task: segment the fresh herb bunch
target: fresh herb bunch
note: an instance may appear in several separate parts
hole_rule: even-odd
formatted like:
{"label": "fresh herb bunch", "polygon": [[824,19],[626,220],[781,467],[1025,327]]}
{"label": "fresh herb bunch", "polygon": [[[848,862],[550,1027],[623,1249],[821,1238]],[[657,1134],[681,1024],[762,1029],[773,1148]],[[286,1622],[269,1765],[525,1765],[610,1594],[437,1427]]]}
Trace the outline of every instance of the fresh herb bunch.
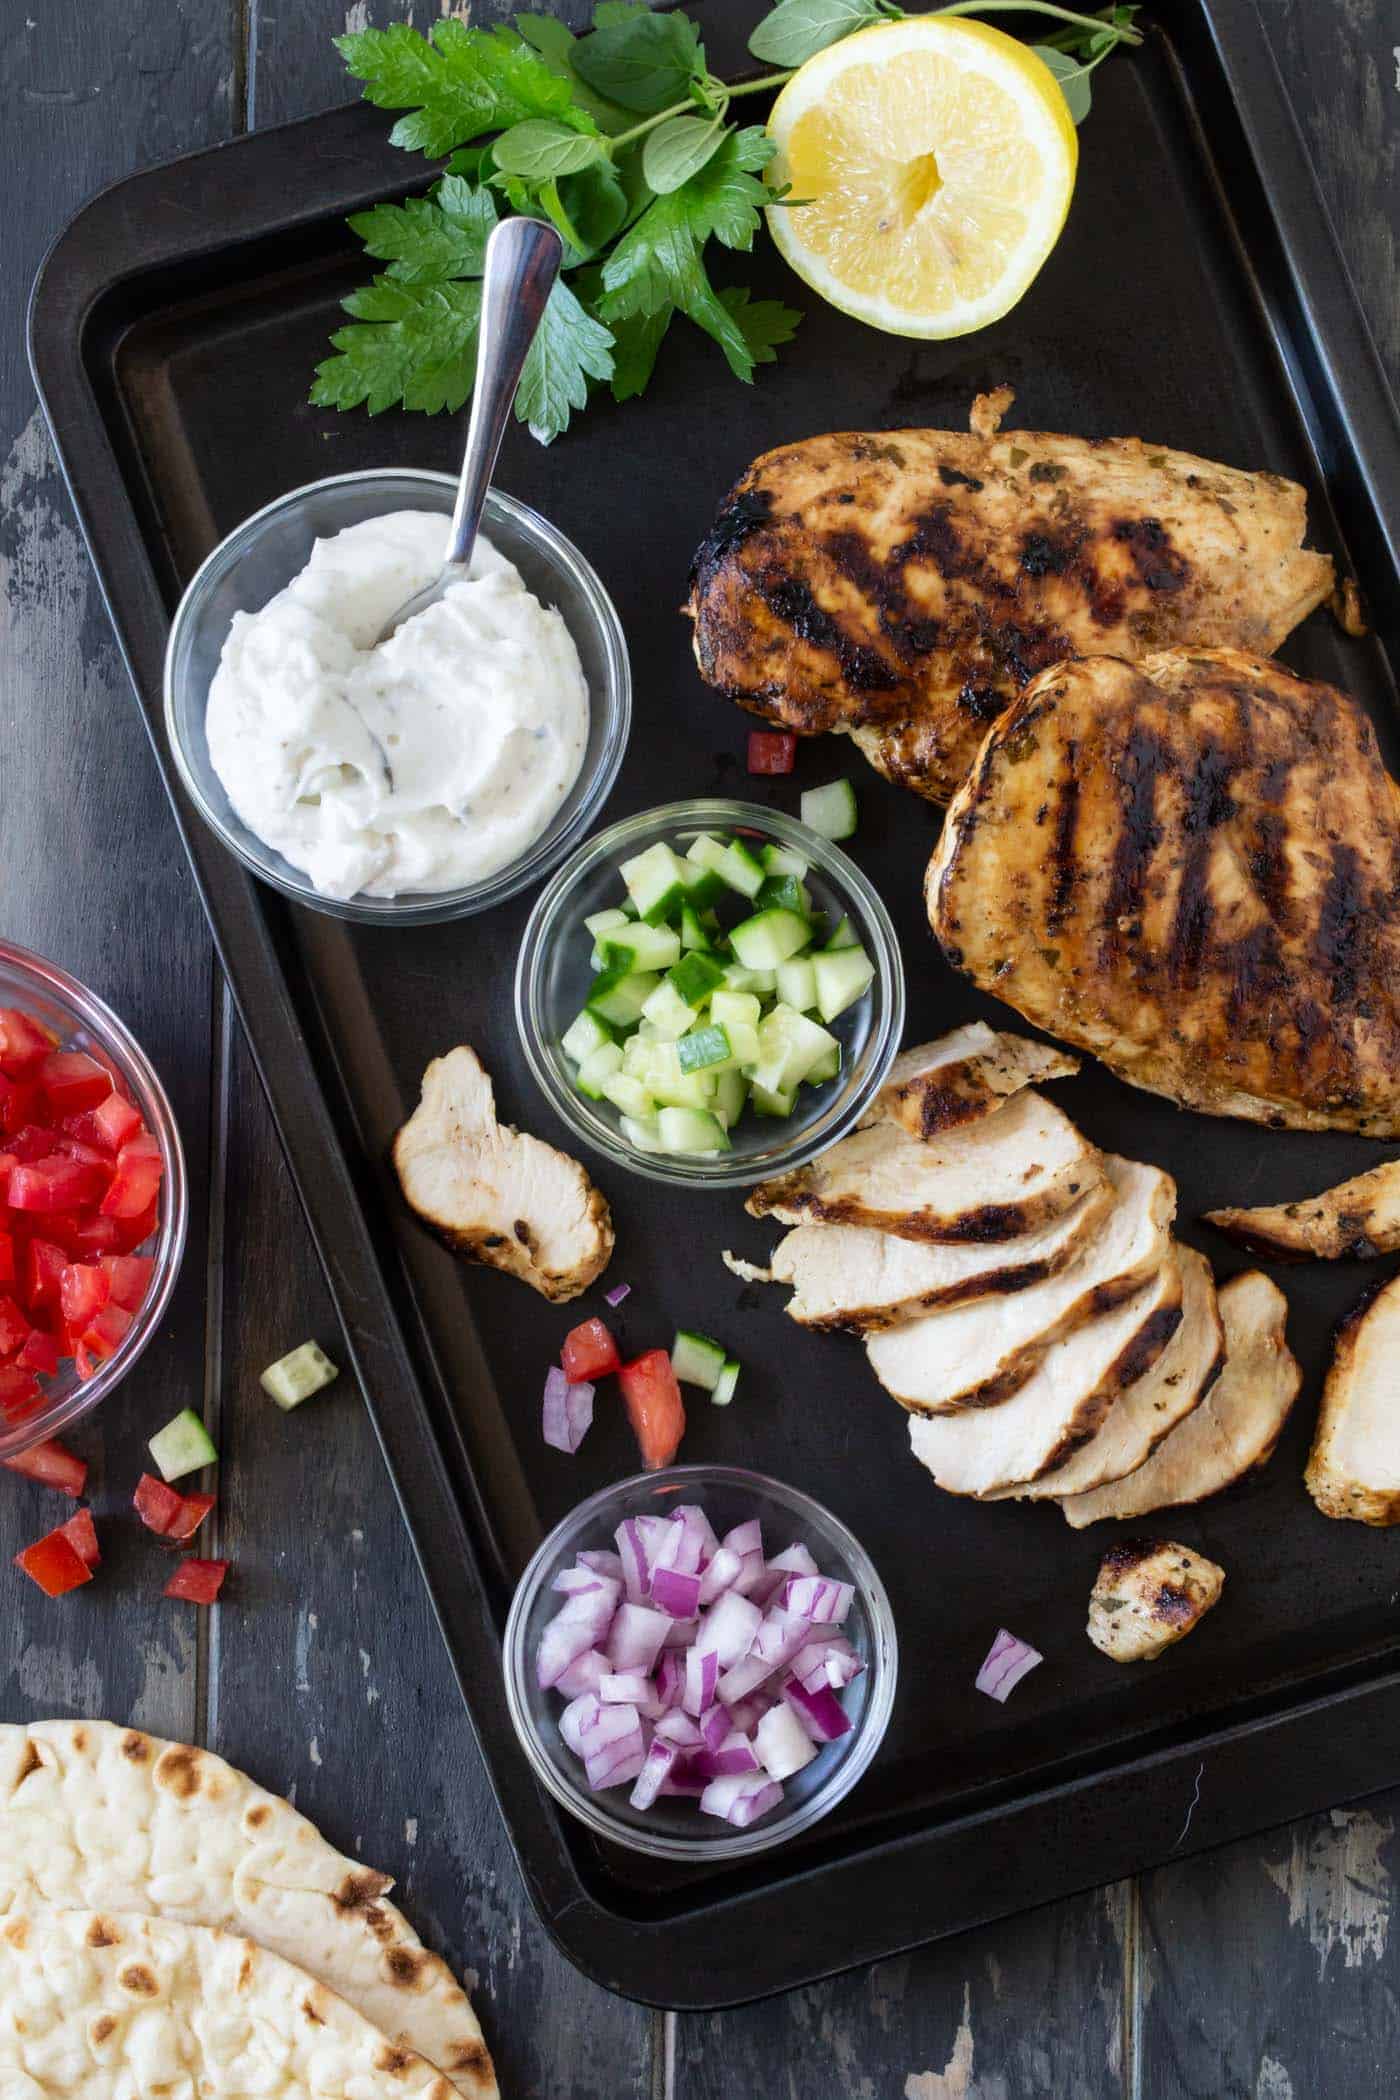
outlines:
{"label": "fresh herb bunch", "polygon": [[[384,271],[343,303],[352,320],[332,337],[333,353],[317,370],[310,400],[318,407],[457,411],[472,391],[486,238],[502,214],[527,213],[552,220],[565,244],[564,267],[523,370],[515,410],[542,443],[562,433],[598,383],[621,402],[644,391],[673,318],[682,314],[716,342],[735,375],[745,382],[791,338],[801,316],[777,301],[754,300],[744,287],[714,288],[705,261],[707,245],[750,250],[764,208],[787,201],[765,173],[774,148],[761,127],[729,122],[733,101],[779,87],[813,53],[872,22],[903,15],[893,0],[779,0],[748,40],[752,53],[779,70],[734,84],[710,73],[697,26],[682,12],[653,13],[637,0],[599,0],[589,33],[578,37],[553,17],[518,15],[513,28],[475,29],[446,17],[426,36],[406,25],[346,34],[335,42],[369,102],[401,112],[391,142],[447,165],[427,194],[356,215],[348,222]],[[1139,42],[1132,5],[1083,16],[1042,0],[953,0],[941,14],[1039,13],[1065,26],[1038,49],[1060,81],[1077,122],[1088,109],[1088,77],[1117,44]]]}

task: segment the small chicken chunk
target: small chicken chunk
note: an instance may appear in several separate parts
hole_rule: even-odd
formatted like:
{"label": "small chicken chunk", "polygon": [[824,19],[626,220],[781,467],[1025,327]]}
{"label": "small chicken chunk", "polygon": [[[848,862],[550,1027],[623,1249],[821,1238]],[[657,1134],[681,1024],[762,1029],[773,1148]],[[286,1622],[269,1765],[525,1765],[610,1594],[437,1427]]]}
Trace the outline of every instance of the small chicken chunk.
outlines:
{"label": "small chicken chunk", "polygon": [[1222,1567],[1183,1545],[1160,1539],[1138,1539],[1124,1541],[1106,1552],[1090,1598],[1087,1631],[1091,1642],[1111,1659],[1124,1663],[1154,1659],[1168,1646],[1184,1638],[1219,1599],[1226,1575]]}
{"label": "small chicken chunk", "polygon": [[608,1205],[578,1162],[547,1144],[497,1121],[492,1083],[472,1048],[462,1045],[427,1066],[419,1106],[394,1139],[393,1160],[405,1198],[423,1222],[460,1255],[517,1276],[551,1301],[564,1302],[580,1294],[605,1268],[613,1250],[614,1234]]}

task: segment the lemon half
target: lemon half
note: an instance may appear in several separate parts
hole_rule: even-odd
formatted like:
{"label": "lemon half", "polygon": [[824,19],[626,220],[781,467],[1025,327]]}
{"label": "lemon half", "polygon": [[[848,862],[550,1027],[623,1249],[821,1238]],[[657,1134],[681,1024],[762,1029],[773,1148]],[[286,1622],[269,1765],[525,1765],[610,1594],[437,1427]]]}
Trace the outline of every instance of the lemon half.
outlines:
{"label": "lemon half", "polygon": [[778,149],[769,174],[802,203],[772,207],[767,215],[774,241],[794,271],[829,303],[886,332],[929,338],[962,335],[1001,317],[1021,297],[1054,247],[1070,206],[1077,164],[1077,137],[1064,97],[1052,73],[1027,45],[971,19],[928,16],[866,28],[811,58],[787,84],[775,101],[768,127]]}

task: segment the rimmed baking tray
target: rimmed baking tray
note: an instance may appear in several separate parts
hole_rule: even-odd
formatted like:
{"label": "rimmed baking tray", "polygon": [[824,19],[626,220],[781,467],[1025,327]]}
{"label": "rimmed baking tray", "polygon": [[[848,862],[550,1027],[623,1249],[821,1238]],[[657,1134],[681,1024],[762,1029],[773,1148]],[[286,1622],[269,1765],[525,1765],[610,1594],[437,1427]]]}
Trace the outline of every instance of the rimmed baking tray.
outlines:
{"label": "rimmed baking tray", "polygon": [[[361,465],[455,466],[460,427],[443,419],[336,417],[306,407],[307,379],[361,265],[343,217],[422,178],[422,167],[387,147],[382,116],[356,106],[232,143],[132,178],[94,200],[59,240],[40,274],[31,317],[31,361],[78,512],[481,1748],[534,1903],[569,1956],[612,1989],[657,2003],[699,2009],[787,1987],[1400,1779],[1400,1660],[1393,1539],[1316,1515],[1299,1474],[1332,1326],[1370,1274],[1341,1264],[1285,1275],[1307,1390],[1273,1465],[1234,1494],[1168,1521],[1230,1570],[1226,1601],[1201,1634],[1146,1670],[1119,1671],[1084,1641],[1084,1604],[1102,1543],[1044,1508],[969,1507],[938,1494],[908,1456],[903,1416],[874,1387],[855,1342],[794,1331],[774,1294],[743,1288],[719,1264],[724,1246],[759,1255],[771,1241],[732,1197],[680,1195],[598,1168],[619,1224],[613,1275],[634,1285],[622,1322],[632,1348],[666,1341],[678,1322],[720,1334],[745,1363],[742,1399],[726,1412],[695,1406],[685,1457],[757,1464],[827,1500],[875,1554],[898,1614],[905,1676],[878,1763],[851,1801],[807,1839],[744,1870],[673,1870],[591,1842],[536,1789],[510,1731],[497,1663],[511,1583],[545,1526],[633,1460],[625,1427],[608,1409],[575,1461],[542,1447],[537,1404],[545,1362],[578,1310],[544,1308],[511,1281],[463,1269],[405,1218],[383,1162],[427,1059],[466,1038],[491,1068],[505,1115],[563,1141],[526,1075],[512,1029],[510,968],[530,899],[458,925],[387,933],[297,911],[229,859],[184,804],[159,723],[167,619],[182,583],[218,536],[288,486]],[[1006,322],[965,342],[924,346],[868,333],[808,299],[799,340],[752,390],[736,386],[708,342],[679,328],[644,402],[595,408],[548,452],[512,436],[500,479],[577,538],[616,597],[633,651],[638,723],[608,817],[682,795],[741,787],[745,718],[698,685],[678,607],[690,554],[730,479],[761,449],[823,428],[962,423],[973,391],[1009,379],[1026,426],[1144,437],[1305,481],[1316,539],[1361,579],[1375,626],[1358,642],[1316,615],[1285,652],[1294,666],[1347,685],[1373,713],[1395,761],[1400,451],[1394,413],[1250,0],[1161,0],[1144,50],[1100,71],[1071,225],[1036,287]],[[1058,1096],[1098,1142],[1168,1166],[1180,1181],[1182,1229],[1228,1274],[1241,1260],[1196,1223],[1207,1204],[1293,1196],[1375,1160],[1363,1140],[1278,1134],[1183,1115],[1090,1070]],[[859,857],[891,905],[907,956],[911,1041],[991,1008],[940,962],[918,896],[937,813],[860,771]],[[974,1693],[973,1672],[999,1623],[1031,1639],[1047,1658],[1004,1709]],[[747,786],[793,808],[798,787],[856,767],[843,746],[808,745],[795,781]],[[795,286],[763,245],[730,274],[792,299]],[[713,55],[733,63],[744,25],[734,9],[706,20]]]}

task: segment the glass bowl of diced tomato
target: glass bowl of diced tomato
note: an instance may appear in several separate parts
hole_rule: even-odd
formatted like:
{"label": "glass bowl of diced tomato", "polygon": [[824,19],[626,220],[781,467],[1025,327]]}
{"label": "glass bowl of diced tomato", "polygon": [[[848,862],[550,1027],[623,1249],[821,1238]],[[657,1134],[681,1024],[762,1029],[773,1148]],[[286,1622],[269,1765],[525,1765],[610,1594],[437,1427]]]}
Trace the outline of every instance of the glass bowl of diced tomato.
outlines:
{"label": "glass bowl of diced tomato", "polygon": [[120,1020],[102,1001],[59,967],[31,952],[0,939],[0,1459],[11,1458],[57,1433],[96,1406],[131,1369],[160,1323],[178,1271],[186,1233],[186,1185],[182,1149],[170,1104],[148,1059]]}

